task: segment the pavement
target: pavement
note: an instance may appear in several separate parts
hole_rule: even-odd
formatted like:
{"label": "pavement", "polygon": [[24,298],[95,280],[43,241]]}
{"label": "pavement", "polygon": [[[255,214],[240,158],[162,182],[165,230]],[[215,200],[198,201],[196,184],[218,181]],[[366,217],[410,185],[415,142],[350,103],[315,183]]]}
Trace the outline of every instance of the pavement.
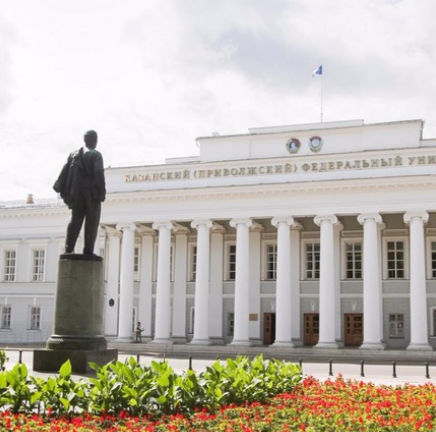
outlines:
{"label": "pavement", "polygon": [[[326,353],[321,353],[317,356],[312,353],[313,357],[306,355],[305,351],[300,351],[298,356],[292,356],[282,353],[287,360],[302,365],[303,376],[312,376],[320,380],[335,379],[339,376],[348,379],[366,382],[371,382],[377,385],[389,385],[400,386],[407,383],[419,385],[431,383],[436,386],[436,361],[423,361],[420,355],[416,360],[411,359],[409,354],[398,358],[394,365],[391,361],[383,360],[379,362],[375,359],[360,360],[357,354],[351,355],[347,359],[345,355],[338,355],[336,359],[327,358]],[[191,365],[193,370],[198,372],[205,371],[207,367],[216,361],[218,356],[223,362],[228,357],[234,357],[240,353],[224,348],[217,353],[210,348],[209,357],[204,347],[191,347],[190,351],[179,353],[161,352],[150,344],[124,344],[119,348],[119,360],[123,361],[132,356],[139,360],[142,365],[150,365],[152,361],[160,361],[166,358],[174,370],[179,373],[183,373]],[[11,368],[20,361],[26,365],[30,375],[45,377],[56,375],[55,373],[42,373],[33,371],[33,347],[8,346],[0,349],[5,349],[9,360],[6,364],[7,369]],[[268,352],[264,357],[271,357]],[[76,375],[77,379],[84,377]],[[251,351],[252,356],[257,354]],[[392,356],[388,360],[396,357]]]}

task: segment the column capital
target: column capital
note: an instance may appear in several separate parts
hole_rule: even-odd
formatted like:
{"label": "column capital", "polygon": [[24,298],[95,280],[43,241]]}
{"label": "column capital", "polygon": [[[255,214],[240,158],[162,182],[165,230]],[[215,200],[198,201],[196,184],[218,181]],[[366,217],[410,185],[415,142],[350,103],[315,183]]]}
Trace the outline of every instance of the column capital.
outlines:
{"label": "column capital", "polygon": [[120,238],[122,237],[122,233],[119,230],[107,225],[101,225],[101,228],[105,230],[108,237],[116,237]]}
{"label": "column capital", "polygon": [[213,224],[213,222],[209,219],[200,219],[198,220],[193,220],[191,223],[191,227],[195,229],[198,229],[199,226],[204,226],[209,229],[212,228]]}
{"label": "column capital", "polygon": [[293,226],[295,222],[294,218],[292,217],[275,217],[271,220],[271,224],[276,227],[281,224],[286,224],[290,226]]}
{"label": "column capital", "polygon": [[133,222],[126,222],[124,223],[120,223],[116,225],[116,229],[120,231],[124,231],[128,230],[135,231],[137,227],[136,226]]}
{"label": "column capital", "polygon": [[368,221],[373,221],[377,224],[381,224],[382,223],[382,219],[380,214],[376,213],[363,213],[359,215],[358,215],[357,219],[358,221],[361,225],[365,225],[363,224]]}
{"label": "column capital", "polygon": [[332,224],[336,224],[339,222],[337,217],[334,215],[319,215],[314,218],[315,225],[316,224],[319,226],[321,226],[322,222],[328,222]]}
{"label": "column capital", "polygon": [[412,219],[416,218],[420,218],[425,223],[427,223],[429,219],[429,214],[425,211],[409,211],[411,212],[406,212],[403,217],[405,223],[410,223]]}
{"label": "column capital", "polygon": [[253,221],[251,219],[247,218],[237,218],[230,220],[230,226],[235,228],[239,225],[244,225],[249,228],[250,227],[253,225]]}
{"label": "column capital", "polygon": [[136,229],[137,231],[140,236],[153,236],[157,233],[154,232],[156,231],[151,228],[147,226],[142,224],[136,223]]}
{"label": "column capital", "polygon": [[170,221],[157,221],[152,224],[152,228],[156,230],[156,229],[159,230],[165,228],[169,230],[172,229],[173,225]]}

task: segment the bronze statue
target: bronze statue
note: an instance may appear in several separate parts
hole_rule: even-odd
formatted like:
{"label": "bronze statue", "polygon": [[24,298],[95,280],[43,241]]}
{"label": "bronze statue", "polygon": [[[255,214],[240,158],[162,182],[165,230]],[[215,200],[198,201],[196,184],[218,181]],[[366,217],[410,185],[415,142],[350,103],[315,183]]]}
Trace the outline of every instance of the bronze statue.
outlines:
{"label": "bronze statue", "polygon": [[83,254],[92,255],[97,235],[101,212],[101,202],[105,201],[106,193],[103,159],[101,153],[96,150],[98,138],[96,131],[90,130],[84,134],[85,147],[71,153],[58,178],[53,187],[55,191],[59,193],[64,201],[72,211],[71,218],[67,228],[65,248],[65,253],[69,254],[74,252],[74,248],[84,220],[85,219],[85,237]]}

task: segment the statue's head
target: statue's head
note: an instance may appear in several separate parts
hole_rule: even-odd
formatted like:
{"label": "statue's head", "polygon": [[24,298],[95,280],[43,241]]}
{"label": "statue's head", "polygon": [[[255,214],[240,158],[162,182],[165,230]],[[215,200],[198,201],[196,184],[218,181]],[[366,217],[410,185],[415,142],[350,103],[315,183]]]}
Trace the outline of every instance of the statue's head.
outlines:
{"label": "statue's head", "polygon": [[97,145],[98,137],[97,132],[93,130],[90,130],[86,132],[84,136],[84,141],[87,147],[91,149],[95,149]]}

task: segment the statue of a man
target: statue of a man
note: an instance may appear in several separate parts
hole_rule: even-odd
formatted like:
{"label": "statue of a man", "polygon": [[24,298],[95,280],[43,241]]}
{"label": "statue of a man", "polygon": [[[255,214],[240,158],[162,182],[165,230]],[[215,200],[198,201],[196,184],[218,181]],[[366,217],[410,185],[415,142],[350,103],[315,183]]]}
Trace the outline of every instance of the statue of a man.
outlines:
{"label": "statue of a man", "polygon": [[59,193],[64,201],[72,211],[71,218],[67,228],[65,248],[65,254],[73,253],[75,245],[85,218],[84,248],[83,253],[89,255],[93,254],[98,230],[101,212],[101,202],[105,201],[106,193],[103,159],[101,153],[96,150],[98,138],[96,131],[90,130],[84,134],[85,147],[71,153],[58,178],[53,187],[55,191]]}

